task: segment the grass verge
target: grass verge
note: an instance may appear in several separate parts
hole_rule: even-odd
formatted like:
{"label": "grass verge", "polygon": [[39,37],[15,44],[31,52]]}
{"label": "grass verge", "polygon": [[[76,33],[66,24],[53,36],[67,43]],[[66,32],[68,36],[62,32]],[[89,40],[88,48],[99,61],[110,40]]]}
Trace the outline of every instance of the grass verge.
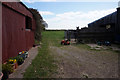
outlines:
{"label": "grass verge", "polygon": [[91,47],[86,44],[73,44],[74,46],[80,48],[88,50],[92,50],[90,49]]}
{"label": "grass verge", "polygon": [[46,31],[42,33],[42,41],[41,48],[38,48],[38,54],[34,60],[33,60],[31,65],[29,66],[24,74],[24,78],[51,78],[52,74],[56,73],[57,66],[58,65],[54,64],[55,63],[54,56],[50,54],[49,47],[49,45],[56,46],[58,46],[59,48],[60,44],[61,38],[62,40],[64,36],[64,32],[62,31]]}

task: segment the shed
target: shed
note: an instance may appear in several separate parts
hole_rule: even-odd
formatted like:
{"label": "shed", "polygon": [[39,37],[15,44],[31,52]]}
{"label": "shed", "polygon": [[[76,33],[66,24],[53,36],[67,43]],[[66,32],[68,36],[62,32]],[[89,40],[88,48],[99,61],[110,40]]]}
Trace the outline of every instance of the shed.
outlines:
{"label": "shed", "polygon": [[17,56],[20,51],[25,51],[31,49],[34,44],[34,38],[35,24],[35,20],[32,13],[30,11],[22,2],[3,2],[2,5],[2,62],[4,62],[11,57],[13,57]]}

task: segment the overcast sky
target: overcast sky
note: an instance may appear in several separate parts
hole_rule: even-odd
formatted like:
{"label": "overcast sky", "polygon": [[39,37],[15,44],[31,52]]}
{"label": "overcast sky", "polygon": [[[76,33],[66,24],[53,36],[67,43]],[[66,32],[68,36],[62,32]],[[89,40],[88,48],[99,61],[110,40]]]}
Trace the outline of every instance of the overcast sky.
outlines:
{"label": "overcast sky", "polygon": [[[27,7],[32,8],[34,8],[38,10],[43,17],[43,18],[48,24],[48,29],[76,29],[77,26],[82,27],[84,27],[88,25],[88,23],[90,23],[94,21],[111,13],[115,12],[117,7],[118,7],[118,1],[116,0],[109,0],[110,1],[112,2],[108,2],[108,0],[100,0],[103,2],[98,2],[98,0],[95,2],[94,2],[95,0],[92,3],[92,1],[87,2],[89,0],[85,0],[87,1],[85,2],[82,2],[82,0],[78,2],[78,0],[75,1],[77,2],[71,2],[74,0],[69,0],[69,2],[56,2],[60,0],[51,0],[53,1],[48,0],[37,0],[37,3],[35,0],[29,1],[31,0],[26,0],[28,1],[23,3],[25,3]],[[64,0],[66,1],[68,0]],[[41,1],[42,1],[43,1],[42,3]],[[46,1],[45,3],[44,1]]]}

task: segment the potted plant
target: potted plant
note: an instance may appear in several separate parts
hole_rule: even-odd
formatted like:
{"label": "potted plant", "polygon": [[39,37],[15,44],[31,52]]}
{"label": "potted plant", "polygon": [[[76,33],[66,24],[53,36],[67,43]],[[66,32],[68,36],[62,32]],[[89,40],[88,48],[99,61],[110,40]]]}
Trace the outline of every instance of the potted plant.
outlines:
{"label": "potted plant", "polygon": [[28,52],[26,51],[21,51],[23,52],[19,52],[18,55],[19,56],[23,58],[25,60],[28,56]]}
{"label": "potted plant", "polygon": [[7,63],[8,64],[3,64],[2,67],[2,71],[3,75],[2,79],[4,80],[9,78],[9,74],[13,72],[14,70],[11,64]]}
{"label": "potted plant", "polygon": [[22,51],[21,54],[18,55],[23,58],[25,61],[26,58],[25,51]]}
{"label": "potted plant", "polygon": [[18,65],[21,65],[24,61],[22,57],[18,56],[16,58]]}
{"label": "potted plant", "polygon": [[9,64],[12,64],[14,69],[16,69],[18,67],[17,60],[14,58],[10,58],[8,61]]}

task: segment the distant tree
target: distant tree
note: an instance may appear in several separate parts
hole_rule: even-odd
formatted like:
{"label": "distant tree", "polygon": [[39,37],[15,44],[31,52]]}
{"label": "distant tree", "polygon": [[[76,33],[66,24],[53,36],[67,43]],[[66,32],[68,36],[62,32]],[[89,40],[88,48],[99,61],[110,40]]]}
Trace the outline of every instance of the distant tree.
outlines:
{"label": "distant tree", "polygon": [[47,25],[46,21],[43,20],[42,23],[43,25],[42,30],[45,30],[45,28],[48,28],[48,23]]}

